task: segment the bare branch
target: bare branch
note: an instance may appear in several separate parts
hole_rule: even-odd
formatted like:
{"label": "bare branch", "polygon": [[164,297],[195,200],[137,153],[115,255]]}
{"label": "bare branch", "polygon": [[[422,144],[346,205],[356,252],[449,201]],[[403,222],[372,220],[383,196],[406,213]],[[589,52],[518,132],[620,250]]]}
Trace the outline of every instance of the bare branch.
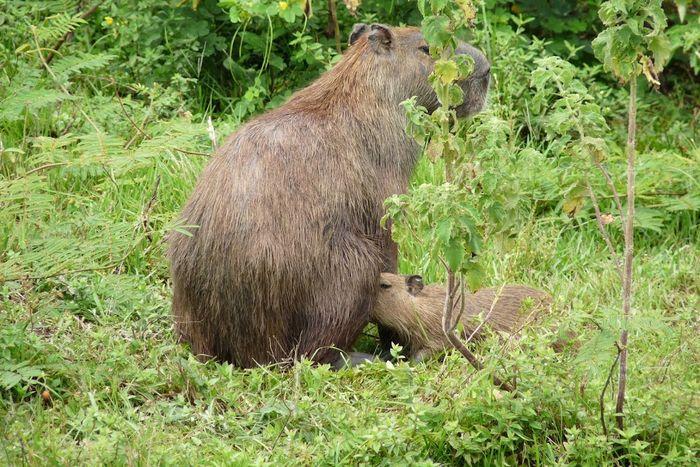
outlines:
{"label": "bare branch", "polygon": [[465,343],[469,343],[487,321],[491,315],[495,308],[495,305],[499,298],[503,290],[504,285],[503,284],[495,295],[489,310],[485,317],[481,321],[479,324],[473,331],[467,339]]}
{"label": "bare branch", "polygon": [[69,163],[65,161],[63,162],[50,163],[37,167],[36,167],[30,170],[21,176],[20,178],[29,176],[30,175],[34,173],[42,171],[48,169],[67,165]]}
{"label": "bare branch", "polygon": [[594,163],[603,175],[606,180],[606,182],[612,193],[615,203],[620,215],[623,231],[623,233],[626,227],[625,222],[625,215],[621,203],[619,194],[606,168],[598,161],[594,160]]}
{"label": "bare branch", "polygon": [[[454,301],[455,293],[458,287],[454,272],[447,266],[448,281],[444,307],[443,312],[443,332],[449,341],[469,362],[475,369],[480,371],[484,368],[483,365],[454,332],[456,325],[452,320],[452,313],[454,305]],[[493,381],[495,385],[512,393],[513,389],[511,384],[493,375]]]}
{"label": "bare branch", "polygon": [[632,284],[634,248],[633,237],[633,224],[635,212],[634,198],[635,194],[635,163],[637,95],[637,81],[635,76],[630,81],[630,89],[628,123],[627,154],[627,209],[626,226],[624,231],[625,245],[623,289],[623,328],[620,338],[620,370],[616,406],[616,423],[619,430],[624,430],[624,422],[623,415],[627,377],[627,350],[628,338],[627,321],[630,315],[632,298]]}
{"label": "bare branch", "polygon": [[209,157],[212,155],[210,154],[200,152],[192,151],[185,150],[177,147],[172,147],[170,148],[178,152],[190,155],[193,155],[205,157]]}
{"label": "bare branch", "polygon": [[123,114],[135,130],[143,136],[144,138],[149,139],[152,137],[148,134],[141,128],[136,124],[127,111],[124,105],[121,97],[118,90],[118,86],[115,79],[111,79],[113,85],[115,89],[115,95],[117,99]]}
{"label": "bare branch", "polygon": [[602,235],[615,264],[618,274],[622,279],[622,271],[619,257],[612,244],[610,236],[603,222],[601,213],[597,199],[589,181],[587,179],[587,189],[594,208],[598,228],[601,234]]}

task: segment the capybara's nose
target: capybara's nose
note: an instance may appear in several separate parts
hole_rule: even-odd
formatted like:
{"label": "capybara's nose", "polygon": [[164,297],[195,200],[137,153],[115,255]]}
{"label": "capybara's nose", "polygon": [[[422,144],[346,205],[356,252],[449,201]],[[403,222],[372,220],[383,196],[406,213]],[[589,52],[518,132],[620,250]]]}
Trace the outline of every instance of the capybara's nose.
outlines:
{"label": "capybara's nose", "polygon": [[482,78],[488,76],[490,69],[490,63],[484,54],[478,49],[464,42],[460,42],[456,50],[457,54],[467,54],[471,56],[474,61],[474,71],[472,76],[476,78]]}

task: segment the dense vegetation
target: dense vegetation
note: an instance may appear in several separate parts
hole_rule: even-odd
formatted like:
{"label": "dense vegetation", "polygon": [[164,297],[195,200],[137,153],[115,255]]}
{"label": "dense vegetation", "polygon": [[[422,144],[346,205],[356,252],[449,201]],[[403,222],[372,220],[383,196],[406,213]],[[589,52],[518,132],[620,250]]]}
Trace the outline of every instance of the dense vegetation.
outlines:
{"label": "dense vegetation", "polygon": [[[492,59],[493,78],[488,109],[465,126],[469,170],[477,174],[469,183],[480,188],[480,241],[459,243],[460,260],[477,251],[481,284],[524,283],[549,290],[555,298],[554,312],[542,329],[528,329],[519,343],[490,340],[473,348],[487,365],[476,373],[457,352],[422,364],[377,363],[338,372],[302,362],[285,372],[273,367],[242,371],[225,364],[198,362],[173,336],[164,241],[195,180],[217,143],[250,117],[276,105],[335,63],[354,21],[420,25],[428,3],[435,12],[452,3],[467,15],[469,2],[248,0],[0,1],[0,457],[7,464],[84,463],[358,463],[597,464],[613,462],[695,464],[700,446],[698,331],[700,168],[700,7],[693,1],[662,2],[666,39],[650,44],[658,70],[638,82],[637,181],[633,310],[629,322],[628,388],[624,431],[613,429],[616,346],[621,327],[620,279],[596,223],[587,183],[597,195],[615,250],[622,252],[622,225],[605,177],[578,157],[583,147],[604,164],[624,201],[628,90],[608,71],[622,62],[601,64],[591,43],[605,27],[599,18],[600,0],[475,1],[473,27],[465,34]],[[390,206],[404,221],[396,231],[403,272],[420,273],[430,282],[446,279],[433,253],[446,232],[433,222],[455,205],[431,205],[445,176],[444,161],[430,145],[413,178],[410,213],[397,199]],[[515,394],[494,389],[490,376],[494,372],[518,379]],[[548,344],[568,332],[576,336],[567,351],[556,355]],[[370,326],[357,348],[373,351],[376,331]],[[438,23],[428,21],[423,28],[440,40]],[[608,10],[630,8],[634,1],[618,0]],[[439,199],[457,202],[447,191]]]}

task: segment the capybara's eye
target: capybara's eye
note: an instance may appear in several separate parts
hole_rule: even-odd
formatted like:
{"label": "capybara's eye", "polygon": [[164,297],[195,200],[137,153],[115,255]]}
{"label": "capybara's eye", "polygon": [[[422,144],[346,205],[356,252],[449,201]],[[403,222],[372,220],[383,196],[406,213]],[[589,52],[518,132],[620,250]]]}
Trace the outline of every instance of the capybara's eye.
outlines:
{"label": "capybara's eye", "polygon": [[380,283],[380,287],[384,289],[386,289],[391,288],[391,284],[387,283]]}
{"label": "capybara's eye", "polygon": [[419,47],[419,49],[426,54],[430,55],[428,54],[430,53],[429,46],[426,45]]}

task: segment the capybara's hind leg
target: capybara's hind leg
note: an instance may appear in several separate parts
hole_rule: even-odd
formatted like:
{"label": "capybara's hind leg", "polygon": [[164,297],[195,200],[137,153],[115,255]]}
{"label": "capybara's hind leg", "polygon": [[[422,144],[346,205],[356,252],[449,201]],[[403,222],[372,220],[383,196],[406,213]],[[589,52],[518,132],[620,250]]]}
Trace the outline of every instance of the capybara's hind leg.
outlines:
{"label": "capybara's hind leg", "polygon": [[[358,269],[345,265],[338,267],[331,267],[330,273],[324,276],[324,288],[327,293],[319,294],[314,301],[314,310],[308,310],[305,331],[301,333],[299,350],[310,356],[319,363],[332,363],[338,359],[340,350],[346,352],[350,350],[369,320],[369,312],[375,304],[379,272],[379,261],[363,261],[356,260],[362,266]],[[373,259],[368,253],[367,257]]]}

